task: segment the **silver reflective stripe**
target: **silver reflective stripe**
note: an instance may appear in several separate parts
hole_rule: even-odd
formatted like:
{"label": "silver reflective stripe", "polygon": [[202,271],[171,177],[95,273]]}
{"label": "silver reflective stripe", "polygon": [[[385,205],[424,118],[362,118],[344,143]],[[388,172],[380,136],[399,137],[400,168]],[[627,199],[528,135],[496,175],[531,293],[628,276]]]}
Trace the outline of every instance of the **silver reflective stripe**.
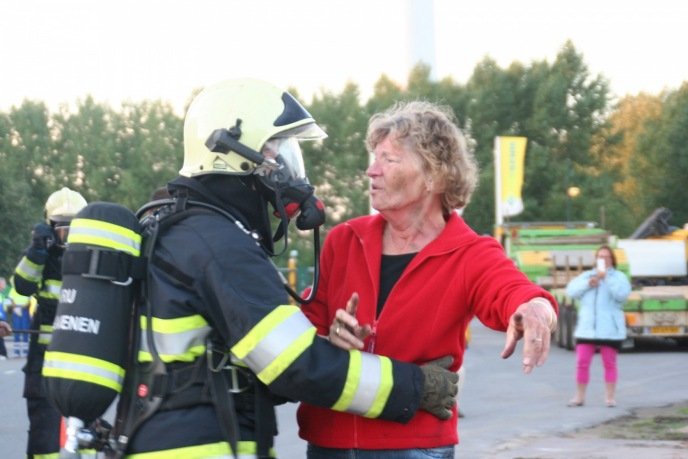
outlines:
{"label": "silver reflective stripe", "polygon": [[40,331],[38,339],[38,343],[47,345],[50,344],[52,338],[53,326],[51,325],[40,325]]}
{"label": "silver reflective stripe", "polygon": [[71,224],[68,239],[68,243],[90,243],[126,252],[135,256],[139,256],[140,252],[140,235],[129,229],[112,223],[97,220],[87,219],[75,219]]}
{"label": "silver reflective stripe", "polygon": [[272,329],[242,360],[256,373],[260,373],[295,341],[303,334],[313,327],[304,314],[296,313],[291,315]]}
{"label": "silver reflective stripe", "polygon": [[[184,356],[191,357],[191,355],[186,355],[191,352],[192,356],[197,356],[205,353],[205,339],[211,330],[210,326],[206,325],[199,328],[173,333],[165,333],[153,331],[154,342],[157,351],[161,358],[166,361],[175,360]],[[140,351],[150,354],[150,349],[147,338],[148,332],[142,326],[141,335],[141,340]],[[191,350],[197,347],[197,352]]]}
{"label": "silver reflective stripe", "polygon": [[[113,386],[108,385],[114,388],[121,389],[124,378],[124,370],[119,374],[113,371],[109,371],[104,368],[82,362],[62,360],[50,358],[45,359],[44,367],[50,369],[61,370],[69,372],[77,372],[85,375],[84,380],[87,382],[95,382],[100,378],[111,382]],[[74,358],[78,359],[82,357],[75,354]],[[115,366],[110,361],[106,363]],[[48,357],[52,354],[48,353]]]}
{"label": "silver reflective stripe", "polygon": [[16,272],[22,277],[32,282],[39,282],[42,276],[43,265],[39,265],[30,261],[25,255],[21,260],[16,269]]}
{"label": "silver reflective stripe", "polygon": [[361,353],[361,363],[360,378],[351,402],[347,411],[362,415],[367,413],[371,408],[376,400],[380,386],[381,365],[380,358],[374,355],[366,353]]}
{"label": "silver reflective stripe", "polygon": [[46,280],[43,286],[43,290],[41,296],[55,299],[59,299],[62,282],[58,280]]}

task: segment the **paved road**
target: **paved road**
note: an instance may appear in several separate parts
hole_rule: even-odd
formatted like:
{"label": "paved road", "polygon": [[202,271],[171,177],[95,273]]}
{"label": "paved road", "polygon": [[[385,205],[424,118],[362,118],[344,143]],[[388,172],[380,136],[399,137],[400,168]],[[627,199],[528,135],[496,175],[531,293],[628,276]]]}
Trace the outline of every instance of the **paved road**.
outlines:
{"label": "paved road", "polygon": [[[628,413],[631,408],[661,406],[688,399],[688,352],[679,350],[671,346],[655,345],[635,351],[622,353],[619,357],[620,377],[616,408],[607,408],[604,403],[601,363],[597,355],[594,361],[586,407],[566,408],[566,402],[573,393],[574,356],[572,352],[554,348],[547,363],[528,376],[521,373],[520,354],[504,361],[499,356],[503,343],[503,334],[491,331],[475,321],[472,326],[472,342],[466,357],[466,380],[460,403],[466,417],[459,421],[460,444],[457,449],[456,458],[480,458],[537,457],[517,455],[526,438],[552,435],[594,425]],[[23,360],[0,361],[0,457],[11,459],[24,457],[27,424],[24,404],[21,394],[22,374],[20,370]],[[297,437],[295,421],[295,405],[290,404],[278,408],[280,434],[275,445],[281,459],[297,459],[305,457],[305,443]]]}

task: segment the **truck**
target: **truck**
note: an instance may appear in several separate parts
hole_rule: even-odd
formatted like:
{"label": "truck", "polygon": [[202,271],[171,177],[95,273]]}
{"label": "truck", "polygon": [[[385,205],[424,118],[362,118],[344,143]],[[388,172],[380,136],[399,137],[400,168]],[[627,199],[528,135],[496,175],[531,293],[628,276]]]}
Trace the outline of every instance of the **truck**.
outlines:
{"label": "truck", "polygon": [[549,290],[557,300],[560,307],[557,327],[552,340],[560,347],[572,350],[575,345],[574,332],[577,314],[577,301],[567,296],[565,288],[569,281],[582,272],[595,267],[594,253],[600,245],[609,245],[617,257],[617,268],[626,274],[631,281],[633,289],[624,306],[628,338],[623,347],[632,347],[636,341],[651,338],[673,339],[680,345],[688,345],[688,225],[679,229],[668,224],[671,213],[667,208],[656,209],[627,239],[621,239],[592,222],[510,222],[497,226],[495,235],[519,269],[533,282]]}

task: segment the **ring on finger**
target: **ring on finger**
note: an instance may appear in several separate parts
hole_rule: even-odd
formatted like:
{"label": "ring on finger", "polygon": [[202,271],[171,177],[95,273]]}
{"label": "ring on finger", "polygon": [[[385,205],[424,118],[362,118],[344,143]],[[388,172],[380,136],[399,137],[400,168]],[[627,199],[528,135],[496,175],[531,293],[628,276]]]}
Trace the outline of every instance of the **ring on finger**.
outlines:
{"label": "ring on finger", "polygon": [[338,323],[335,327],[335,328],[334,332],[336,336],[339,336],[340,332],[340,326]]}
{"label": "ring on finger", "polygon": [[533,338],[532,341],[535,342],[541,342],[544,340],[541,338]]}

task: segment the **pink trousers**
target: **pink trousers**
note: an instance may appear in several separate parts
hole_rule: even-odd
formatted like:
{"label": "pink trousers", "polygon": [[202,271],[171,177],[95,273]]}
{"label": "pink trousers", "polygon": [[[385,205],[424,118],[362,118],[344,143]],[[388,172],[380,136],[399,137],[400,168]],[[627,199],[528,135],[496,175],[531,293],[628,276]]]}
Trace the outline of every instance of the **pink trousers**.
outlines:
{"label": "pink trousers", "polygon": [[[588,384],[590,377],[590,367],[597,345],[584,343],[578,343],[576,346],[577,361],[576,372],[576,380],[578,384]],[[617,350],[613,347],[603,345],[599,346],[604,368],[604,379],[605,383],[616,383],[618,378],[617,362]]]}

